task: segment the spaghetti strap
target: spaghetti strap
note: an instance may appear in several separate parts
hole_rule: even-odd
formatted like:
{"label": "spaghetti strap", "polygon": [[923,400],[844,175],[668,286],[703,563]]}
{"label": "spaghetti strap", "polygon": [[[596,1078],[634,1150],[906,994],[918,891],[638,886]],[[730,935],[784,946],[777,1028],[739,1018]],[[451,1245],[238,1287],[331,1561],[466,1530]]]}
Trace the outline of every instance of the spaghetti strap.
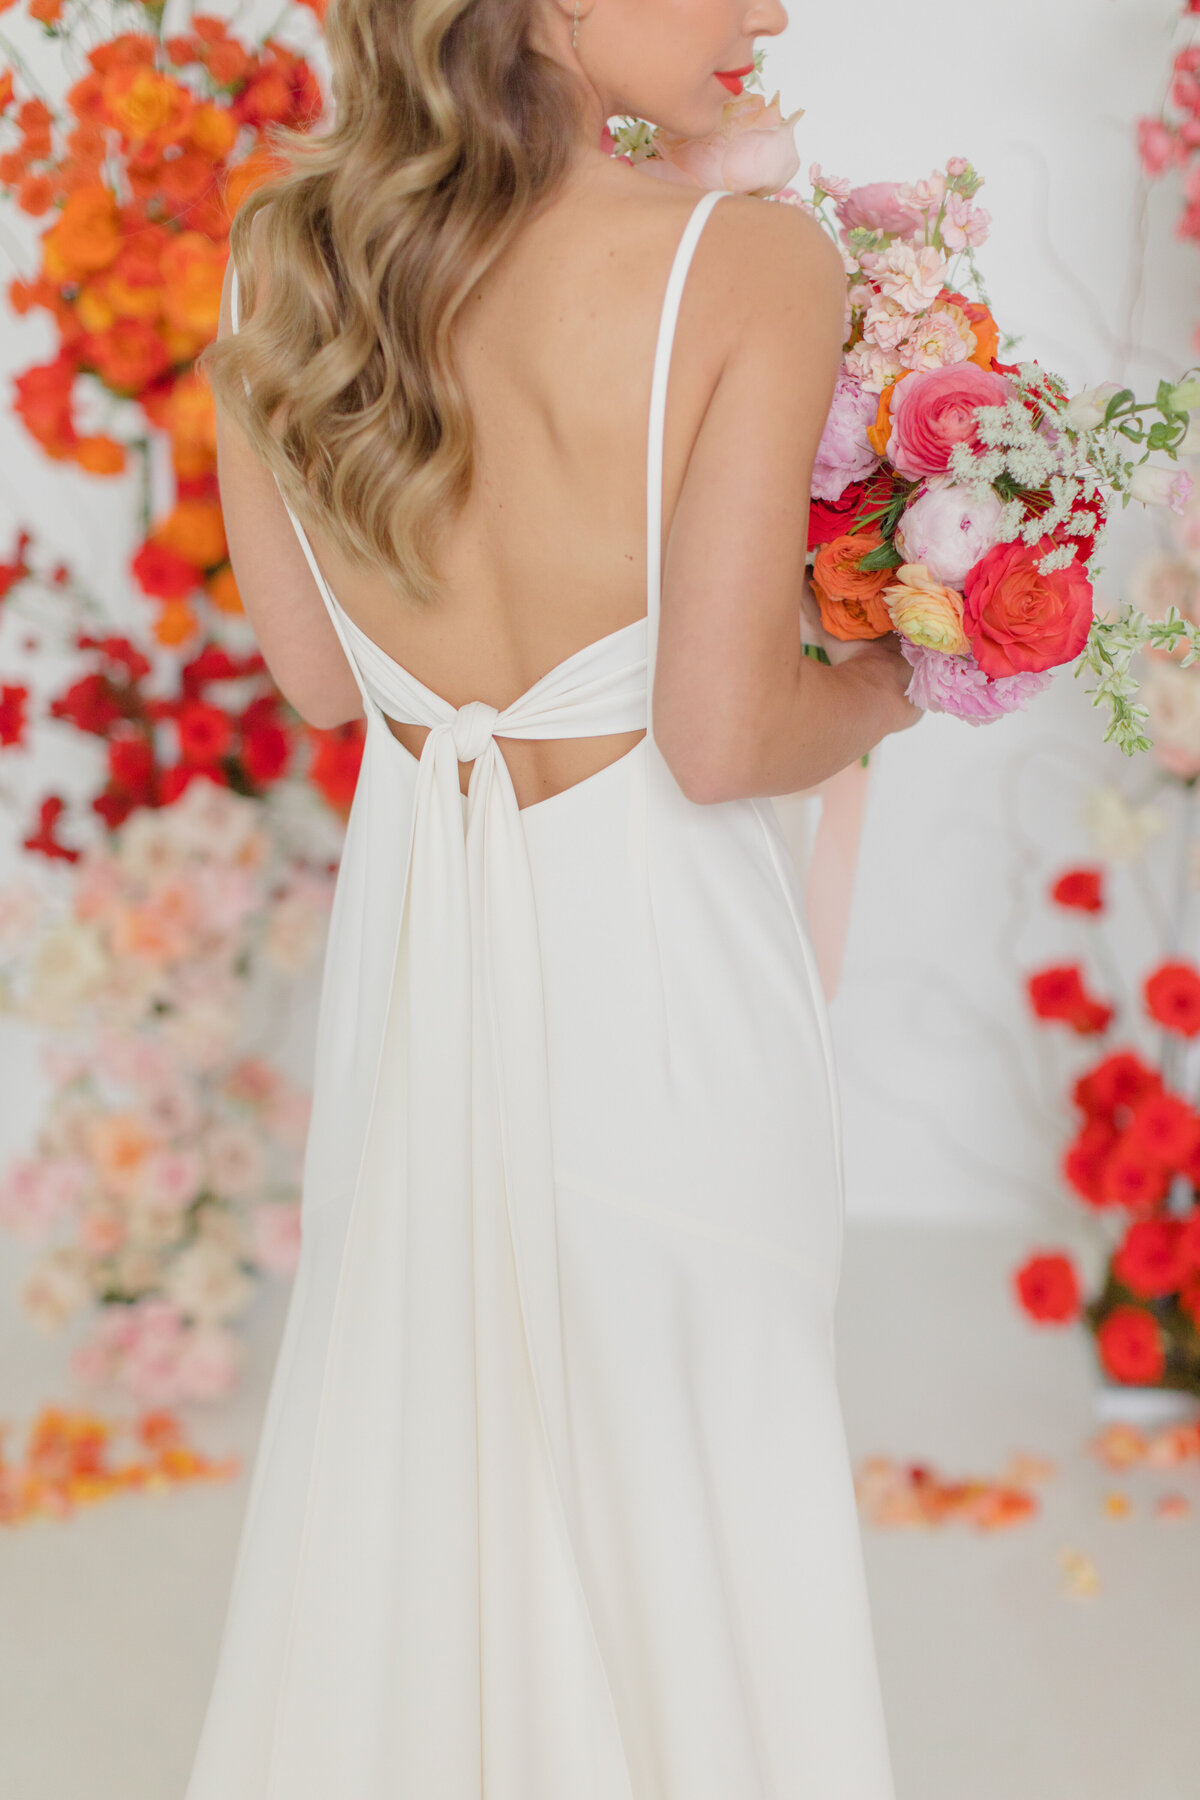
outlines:
{"label": "spaghetti strap", "polygon": [[653,690],[661,596],[662,554],[662,497],[666,399],[674,337],[684,285],[700,234],[717,201],[733,190],[717,189],[706,192],[692,211],[681,237],[668,278],[659,326],[651,387],[647,460],[647,532],[647,734],[653,737]]}
{"label": "spaghetti strap", "polygon": [[[289,517],[360,693],[365,715],[380,710],[366,683],[362,670],[355,655],[341,610],[319,566],[306,532],[284,494],[276,472],[274,476],[277,490]],[[237,332],[239,319],[239,299],[237,270],[234,264],[231,271],[230,316],[232,334]],[[249,392],[249,382],[243,383]]]}

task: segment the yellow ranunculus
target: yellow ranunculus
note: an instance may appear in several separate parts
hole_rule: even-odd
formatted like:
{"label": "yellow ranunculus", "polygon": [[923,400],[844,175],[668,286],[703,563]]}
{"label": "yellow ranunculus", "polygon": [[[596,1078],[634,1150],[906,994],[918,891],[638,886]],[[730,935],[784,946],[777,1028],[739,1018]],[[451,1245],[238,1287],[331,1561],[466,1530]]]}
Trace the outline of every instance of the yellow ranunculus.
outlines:
{"label": "yellow ranunculus", "polygon": [[895,570],[895,583],[884,591],[881,597],[889,612],[894,628],[912,642],[949,654],[967,655],[971,648],[964,629],[962,596],[954,590],[934,580],[924,563],[905,563]]}

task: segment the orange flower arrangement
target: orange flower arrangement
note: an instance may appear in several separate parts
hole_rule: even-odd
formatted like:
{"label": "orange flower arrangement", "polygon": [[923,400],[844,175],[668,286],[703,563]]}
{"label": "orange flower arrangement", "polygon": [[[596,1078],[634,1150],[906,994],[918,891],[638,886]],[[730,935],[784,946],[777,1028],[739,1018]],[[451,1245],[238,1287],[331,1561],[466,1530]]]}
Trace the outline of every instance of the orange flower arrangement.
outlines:
{"label": "orange flower arrangement", "polygon": [[[16,381],[16,411],[48,456],[105,477],[125,471],[130,447],[144,443],[146,424],[169,431],[178,498],[163,520],[146,522],[146,539],[131,561],[131,573],[159,609],[155,635],[169,647],[199,638],[205,602],[228,614],[241,610],[228,562],[216,488],[215,425],[211,396],[192,365],[216,332],[231,218],[247,192],[274,171],[267,135],[276,124],[300,130],[321,113],[322,93],[306,60],[273,38],[258,46],[238,40],[224,20],[200,13],[188,31],[163,39],[148,31],[126,31],[85,51],[85,73],[68,88],[58,115],[40,97],[16,98],[13,69],[0,74],[0,118],[16,128],[16,141],[0,153],[0,187],[28,216],[47,218],[36,275],[10,283],[9,298],[18,314],[39,306],[54,317],[60,350],[50,363],[26,371]],[[95,382],[132,406],[128,437],[80,432],[75,421],[75,393],[83,381]],[[59,18],[58,0],[33,0],[29,14],[51,24]]]}

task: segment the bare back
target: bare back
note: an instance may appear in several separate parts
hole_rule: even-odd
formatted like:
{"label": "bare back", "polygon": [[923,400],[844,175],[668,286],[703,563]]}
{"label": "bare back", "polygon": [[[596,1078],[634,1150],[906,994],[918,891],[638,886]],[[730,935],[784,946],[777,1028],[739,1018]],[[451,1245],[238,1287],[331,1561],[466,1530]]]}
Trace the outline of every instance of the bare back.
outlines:
{"label": "bare back", "polygon": [[[476,478],[470,499],[440,541],[444,596],[428,612],[408,605],[387,581],[348,562],[317,529],[310,532],[314,553],[345,613],[394,660],[455,706],[481,699],[502,709],[562,659],[646,615],[646,442],[655,340],[669,267],[701,189],[656,180],[619,161],[557,193],[487,273],[459,316],[456,347],[477,434]],[[720,372],[724,351],[713,292],[700,264],[715,218],[698,246],[694,272],[684,292],[666,416],[663,491],[663,544],[697,433]],[[625,754],[645,733],[538,741],[503,739],[501,746],[521,806],[545,800]],[[389,720],[389,730],[417,757],[428,727]],[[464,793],[470,767],[459,766]]]}

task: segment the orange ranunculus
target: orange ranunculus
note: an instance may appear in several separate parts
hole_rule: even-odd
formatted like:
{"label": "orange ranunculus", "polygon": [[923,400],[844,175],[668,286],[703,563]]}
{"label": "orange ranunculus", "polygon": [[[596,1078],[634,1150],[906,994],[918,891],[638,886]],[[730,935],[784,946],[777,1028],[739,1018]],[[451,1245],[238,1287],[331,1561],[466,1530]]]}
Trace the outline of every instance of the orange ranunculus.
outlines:
{"label": "orange ranunculus", "polygon": [[154,68],[157,50],[157,39],[147,33],[126,32],[98,44],[88,55],[88,62],[102,78],[114,69],[140,65]]}
{"label": "orange ranunculus", "polygon": [[244,613],[244,607],[231,566],[227,564],[208,578],[206,586],[210,601],[217,610],[225,614],[238,615]]}
{"label": "orange ranunculus", "polygon": [[843,639],[875,638],[884,635],[893,629],[890,614],[879,596],[892,579],[891,569],[863,572],[858,566],[862,556],[879,545],[881,538],[877,530],[866,529],[836,538],[818,549],[812,573],[812,585],[818,602],[823,627],[833,636]]}
{"label": "orange ranunculus", "polygon": [[141,64],[112,69],[104,78],[103,99],[109,118],[128,142],[139,143],[149,139],[158,145],[176,142],[185,135],[196,103],[190,91],[172,77]]}
{"label": "orange ranunculus", "polygon": [[987,306],[969,299],[961,293],[943,290],[941,299],[962,310],[976,337],[976,346],[967,359],[986,370],[991,370],[999,345],[999,329]]}
{"label": "orange ranunculus", "polygon": [[949,654],[965,656],[972,648],[963,626],[963,599],[957,591],[935,580],[924,563],[906,563],[888,572],[890,584],[884,597],[893,627],[911,642]]}
{"label": "orange ranunculus", "polygon": [[222,87],[231,88],[246,81],[252,69],[252,59],[235,39],[226,39],[211,44],[204,58],[206,66],[213,81]]}
{"label": "orange ranunculus", "polygon": [[228,259],[227,249],[195,231],[185,231],[174,237],[163,252],[161,271],[164,290],[164,315],[168,329],[192,336],[204,343],[216,336],[225,265]]}
{"label": "orange ranunculus", "polygon": [[79,466],[88,473],[102,476],[118,474],[124,471],[126,464],[125,447],[116,439],[102,433],[80,438],[75,446],[74,459]]}
{"label": "orange ranunculus", "polygon": [[202,377],[193,371],[176,381],[160,418],[154,421],[170,433],[174,469],[177,477],[183,479],[209,473],[215,465],[216,447],[216,418],[211,389]]}
{"label": "orange ranunculus", "polygon": [[116,199],[109,189],[98,183],[91,183],[74,191],[67,200],[56,222],[42,237],[44,272],[52,280],[59,283],[76,280],[105,268],[115,260],[121,248],[122,238]]}
{"label": "orange ranunculus", "polygon": [[234,215],[247,195],[282,172],[282,163],[266,144],[260,143],[239,163],[229,170],[224,183],[224,196],[226,209],[230,217]]}
{"label": "orange ranunculus", "polygon": [[86,344],[87,360],[91,362],[102,380],[118,394],[137,397],[149,383],[169,369],[172,359],[165,344],[152,323],[118,318],[109,330],[89,337]]}
{"label": "orange ranunculus", "polygon": [[171,600],[164,605],[154,623],[153,630],[156,640],[166,648],[175,648],[189,641],[198,631],[199,623],[192,606],[185,600]]}
{"label": "orange ranunculus", "polygon": [[910,371],[904,371],[896,380],[885,386],[880,395],[875,423],[867,428],[866,435],[871,446],[880,457],[885,456],[891,433],[891,405],[894,391],[899,380],[903,380]]}
{"label": "orange ranunculus", "polygon": [[199,570],[211,568],[223,561],[227,553],[226,538],[220,504],[215,500],[195,498],[177,500],[173,508],[156,526],[152,534],[153,541],[175,551]]}
{"label": "orange ranunculus", "polygon": [[161,162],[157,171],[157,187],[178,214],[200,199],[212,185],[213,175],[212,159],[196,149],[184,148],[177,157]]}
{"label": "orange ranunculus", "polygon": [[188,125],[188,142],[212,163],[227,159],[236,142],[238,127],[228,109],[205,100],[196,106]]}
{"label": "orange ranunculus", "polygon": [[20,210],[32,217],[41,217],[48,211],[55,198],[56,183],[47,173],[30,171],[23,176],[19,184],[16,197]]}

